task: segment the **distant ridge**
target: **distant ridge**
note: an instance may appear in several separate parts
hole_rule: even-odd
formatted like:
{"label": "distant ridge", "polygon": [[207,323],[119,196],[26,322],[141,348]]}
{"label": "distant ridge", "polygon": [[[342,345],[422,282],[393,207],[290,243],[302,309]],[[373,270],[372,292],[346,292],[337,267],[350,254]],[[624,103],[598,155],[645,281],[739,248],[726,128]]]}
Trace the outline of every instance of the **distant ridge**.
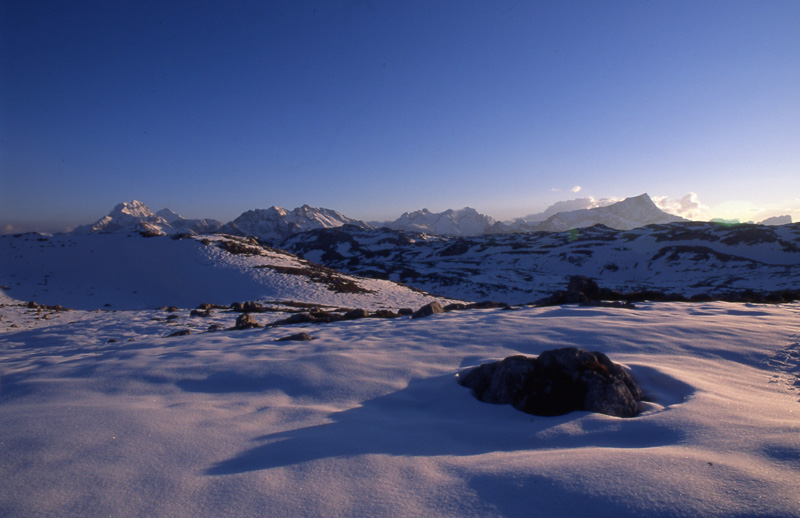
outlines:
{"label": "distant ridge", "polygon": [[550,231],[562,231],[577,228],[584,228],[599,224],[618,230],[628,230],[653,224],[663,224],[688,221],[687,219],[667,213],[657,207],[648,194],[644,193],[638,196],[627,198],[619,202],[606,206],[558,213],[536,226],[535,230]]}
{"label": "distant ridge", "polygon": [[792,223],[792,219],[791,215],[779,215],[781,216],[776,216],[768,218],[758,223],[764,225],[779,225],[790,224]]}
{"label": "distant ridge", "polygon": [[657,207],[648,194],[644,193],[638,196],[627,198],[618,202],[603,206],[555,213],[542,222],[528,222],[522,219],[509,223],[499,223],[492,228],[491,233],[502,233],[526,231],[538,231],[557,232],[579,228],[585,228],[600,224],[616,230],[628,230],[653,224],[663,224],[690,221],[684,218],[670,214]]}
{"label": "distant ridge", "polygon": [[437,235],[471,236],[484,233],[496,223],[494,219],[469,207],[463,209],[455,210],[450,209],[440,213],[433,213],[426,209],[405,213],[396,220],[385,224],[384,226],[396,230],[427,233]]}

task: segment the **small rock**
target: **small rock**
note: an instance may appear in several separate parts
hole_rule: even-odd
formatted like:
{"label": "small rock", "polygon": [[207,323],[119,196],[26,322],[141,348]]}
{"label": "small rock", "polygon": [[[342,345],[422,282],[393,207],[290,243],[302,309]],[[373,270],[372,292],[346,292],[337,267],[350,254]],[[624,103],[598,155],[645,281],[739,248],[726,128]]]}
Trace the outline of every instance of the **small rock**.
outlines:
{"label": "small rock", "polygon": [[237,319],[234,328],[238,330],[245,329],[256,328],[261,326],[250,313],[242,313]]}
{"label": "small rock", "polygon": [[347,312],[342,316],[342,320],[353,320],[358,319],[365,318],[369,316],[369,312],[362,308],[357,308],[359,309],[354,309]]}
{"label": "small rock", "polygon": [[182,330],[176,331],[167,335],[167,337],[175,337],[189,335],[192,333],[189,329],[184,329]]}
{"label": "small rock", "polygon": [[251,301],[246,301],[243,305],[243,311],[249,313],[256,312],[260,313],[266,310],[259,304],[255,302]]}
{"label": "small rock", "polygon": [[321,310],[316,311],[310,311],[309,315],[312,319],[313,322],[319,322],[326,323],[333,322],[341,320],[341,316],[327,311]]}
{"label": "small rock", "polygon": [[218,324],[212,324],[208,326],[207,331],[209,332],[213,332],[222,330],[224,327],[220,324],[216,323]]}
{"label": "small rock", "polygon": [[412,318],[419,318],[426,317],[433,314],[440,313],[444,313],[444,309],[438,301],[434,301],[420,308],[412,314]]}
{"label": "small rock", "polygon": [[382,309],[375,311],[371,316],[371,317],[376,318],[395,318],[399,315],[398,314],[393,312],[393,311],[386,309]]}

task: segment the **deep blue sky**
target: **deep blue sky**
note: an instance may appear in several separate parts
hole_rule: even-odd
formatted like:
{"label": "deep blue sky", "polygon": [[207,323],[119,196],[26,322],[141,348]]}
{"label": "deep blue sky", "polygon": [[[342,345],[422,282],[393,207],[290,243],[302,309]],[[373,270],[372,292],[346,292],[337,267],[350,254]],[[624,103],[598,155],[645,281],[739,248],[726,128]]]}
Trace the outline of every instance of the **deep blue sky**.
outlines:
{"label": "deep blue sky", "polygon": [[332,208],[358,219],[393,219],[408,210],[474,207],[501,220],[539,211],[555,201],[583,196],[624,197],[645,193],[677,199],[694,191],[709,215],[746,219],[787,212],[800,221],[800,1],[674,1],[437,1],[137,2],[1,0],[0,227],[23,229],[94,222],[118,202],[139,199],[155,210],[168,206],[188,217],[211,217],[228,221],[247,209],[307,204]]}

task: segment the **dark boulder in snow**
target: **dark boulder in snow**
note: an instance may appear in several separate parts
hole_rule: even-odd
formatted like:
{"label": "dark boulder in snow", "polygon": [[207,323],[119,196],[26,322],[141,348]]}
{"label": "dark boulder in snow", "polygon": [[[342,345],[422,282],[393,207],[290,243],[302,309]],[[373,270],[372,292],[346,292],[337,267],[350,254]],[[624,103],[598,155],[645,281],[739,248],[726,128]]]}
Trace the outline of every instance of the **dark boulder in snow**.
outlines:
{"label": "dark boulder in snow", "polygon": [[600,289],[598,283],[589,277],[578,275],[570,276],[567,291],[569,293],[581,293],[589,300],[597,300],[600,296]]}
{"label": "dark boulder in snow", "polygon": [[510,404],[519,410],[533,415],[550,416],[560,415],[575,411],[592,411],[618,417],[635,417],[638,413],[638,403],[642,398],[642,392],[626,371],[601,352],[589,352],[573,347],[544,351],[539,357],[511,356],[501,361],[483,364],[459,375],[459,383],[473,390],[474,395],[481,401],[499,404]]}
{"label": "dark boulder in snow", "polygon": [[239,302],[235,302],[230,305],[230,307],[233,311],[245,313],[260,313],[265,312],[264,307],[256,302],[252,301],[246,301],[243,303]]}
{"label": "dark boulder in snow", "polygon": [[369,317],[369,312],[361,307],[357,309],[353,309],[345,313],[342,317],[343,320],[354,320]]}
{"label": "dark boulder in snow", "polygon": [[399,314],[387,309],[380,309],[369,315],[374,318],[395,318],[399,316]]}
{"label": "dark boulder in snow", "polygon": [[444,309],[438,301],[434,301],[420,308],[412,314],[412,318],[420,318],[428,316],[433,314],[440,313],[444,313]]}
{"label": "dark boulder in snow", "polygon": [[242,313],[236,320],[235,324],[234,329],[248,329],[252,328],[261,327],[261,326],[254,318],[251,313]]}

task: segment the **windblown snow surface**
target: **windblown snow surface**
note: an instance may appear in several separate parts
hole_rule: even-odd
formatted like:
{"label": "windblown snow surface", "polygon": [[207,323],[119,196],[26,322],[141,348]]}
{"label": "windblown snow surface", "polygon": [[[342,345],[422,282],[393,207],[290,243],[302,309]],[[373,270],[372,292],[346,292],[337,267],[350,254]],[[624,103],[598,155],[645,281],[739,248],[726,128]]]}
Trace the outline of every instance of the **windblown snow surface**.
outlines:
{"label": "windblown snow surface", "polygon": [[[0,513],[17,517],[156,516],[161,517],[240,516],[476,516],[679,516],[800,517],[799,304],[749,305],[722,303],[641,303],[634,309],[576,306],[458,311],[416,319],[364,319],[338,323],[206,332],[184,307],[168,320],[165,311],[152,309],[51,311],[29,308],[8,296],[25,288],[14,285],[0,301]],[[649,399],[641,415],[628,420],[580,411],[557,417],[535,417],[506,406],[481,403],[457,383],[457,374],[466,368],[514,354],[535,354],[564,345],[602,351],[628,368]],[[275,339],[304,330],[316,339],[303,342],[279,342]],[[229,327],[236,314],[218,311],[212,318]],[[166,337],[171,331],[190,328],[190,336]]]}

